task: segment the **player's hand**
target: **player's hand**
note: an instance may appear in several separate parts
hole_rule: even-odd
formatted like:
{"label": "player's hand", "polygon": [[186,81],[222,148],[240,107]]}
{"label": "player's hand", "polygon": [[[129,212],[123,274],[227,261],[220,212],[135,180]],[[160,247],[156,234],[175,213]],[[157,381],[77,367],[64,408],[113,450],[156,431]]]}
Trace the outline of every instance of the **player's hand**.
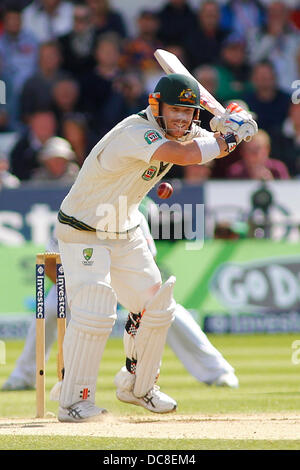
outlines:
{"label": "player's hand", "polygon": [[234,133],[223,135],[221,133],[217,132],[213,134],[218,143],[220,150],[220,154],[215,158],[222,158],[229,155],[236,148],[239,143],[237,137]]}
{"label": "player's hand", "polygon": [[240,106],[235,103],[231,103],[226,109],[226,111],[223,116],[216,116],[211,119],[210,124],[211,130],[215,132],[219,132],[224,135],[230,133],[234,133],[237,137],[239,143],[243,140],[249,141],[256,134],[258,130],[257,124],[250,113],[241,108]]}

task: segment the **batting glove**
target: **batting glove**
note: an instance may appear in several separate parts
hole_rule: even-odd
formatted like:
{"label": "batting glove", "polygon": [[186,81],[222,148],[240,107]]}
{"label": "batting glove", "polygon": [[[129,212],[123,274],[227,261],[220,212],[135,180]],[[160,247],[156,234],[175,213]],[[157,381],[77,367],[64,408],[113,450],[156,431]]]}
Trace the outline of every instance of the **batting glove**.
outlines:
{"label": "batting glove", "polygon": [[221,116],[216,116],[211,119],[210,124],[211,130],[214,132],[219,132],[224,135],[228,133],[234,133],[237,137],[238,143],[243,140],[250,141],[253,136],[257,133],[258,129],[257,124],[250,113],[241,108],[240,106],[235,103],[231,103],[226,109],[225,113]]}

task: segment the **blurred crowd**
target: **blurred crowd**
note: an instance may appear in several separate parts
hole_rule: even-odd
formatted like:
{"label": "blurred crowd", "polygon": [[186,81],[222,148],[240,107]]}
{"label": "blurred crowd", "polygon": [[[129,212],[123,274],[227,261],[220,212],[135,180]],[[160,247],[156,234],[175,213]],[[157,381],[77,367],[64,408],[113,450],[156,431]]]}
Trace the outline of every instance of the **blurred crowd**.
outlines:
{"label": "blurred crowd", "polygon": [[[208,179],[286,179],[300,177],[300,2],[269,0],[201,0],[191,3],[187,0],[163,0],[159,9],[140,9],[136,19],[136,33],[132,35],[121,12],[113,8],[109,0],[3,0],[0,6],[0,79],[5,85],[6,104],[0,99],[0,140],[2,152],[0,156],[0,184],[15,187],[18,181],[43,181],[47,179],[64,182],[72,180],[92,147],[113,126],[122,119],[148,106],[148,96],[163,73],[153,56],[155,49],[162,48],[174,52],[200,82],[225,106],[231,101],[237,101],[249,110],[257,121],[260,131],[250,143],[240,145],[228,159],[215,160],[207,165],[191,167],[173,167],[167,177],[180,179],[189,184],[198,184]],[[203,110],[200,117],[203,127],[209,130],[210,114]],[[6,146],[8,135],[14,135],[13,144]]]}

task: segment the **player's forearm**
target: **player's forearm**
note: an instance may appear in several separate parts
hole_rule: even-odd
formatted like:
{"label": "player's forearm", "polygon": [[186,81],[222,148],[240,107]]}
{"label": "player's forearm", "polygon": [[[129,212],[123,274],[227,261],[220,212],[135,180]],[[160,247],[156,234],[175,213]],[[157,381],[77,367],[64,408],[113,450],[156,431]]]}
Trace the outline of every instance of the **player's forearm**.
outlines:
{"label": "player's forearm", "polygon": [[199,148],[195,141],[191,141],[182,143],[177,141],[169,141],[160,147],[155,153],[152,158],[153,160],[157,160],[171,163],[183,166],[195,163],[201,163],[202,159],[201,153]]}
{"label": "player's forearm", "polygon": [[215,134],[216,139],[218,143],[220,150],[220,154],[215,158],[221,158],[226,156],[230,153],[228,149],[228,145],[225,140],[223,136],[222,136],[218,133],[219,134]]}
{"label": "player's forearm", "polygon": [[171,163],[183,166],[205,163],[215,158],[221,158],[228,155],[228,145],[222,136],[218,132],[214,136],[204,137],[200,137],[190,141],[186,142],[170,141],[161,146],[153,155],[152,160],[157,160]]}

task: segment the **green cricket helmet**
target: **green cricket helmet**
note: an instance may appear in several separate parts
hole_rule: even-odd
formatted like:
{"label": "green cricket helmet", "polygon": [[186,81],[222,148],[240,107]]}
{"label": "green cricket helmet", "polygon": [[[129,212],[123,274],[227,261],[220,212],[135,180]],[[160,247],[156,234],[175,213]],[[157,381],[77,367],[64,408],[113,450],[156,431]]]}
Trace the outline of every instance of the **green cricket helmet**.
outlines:
{"label": "green cricket helmet", "polygon": [[197,81],[192,76],[188,76],[181,74],[177,74],[173,73],[163,77],[159,80],[155,88],[154,92],[149,95],[149,102],[153,116],[157,118],[161,117],[160,104],[165,103],[172,106],[178,106],[194,108],[195,110],[193,120],[199,120],[200,104],[200,90]]}
{"label": "green cricket helmet", "polygon": [[175,73],[162,77],[158,82],[154,91],[149,98],[154,98],[159,102],[163,102],[173,106],[179,106],[190,107],[200,109],[200,92],[197,81],[193,77]]}

